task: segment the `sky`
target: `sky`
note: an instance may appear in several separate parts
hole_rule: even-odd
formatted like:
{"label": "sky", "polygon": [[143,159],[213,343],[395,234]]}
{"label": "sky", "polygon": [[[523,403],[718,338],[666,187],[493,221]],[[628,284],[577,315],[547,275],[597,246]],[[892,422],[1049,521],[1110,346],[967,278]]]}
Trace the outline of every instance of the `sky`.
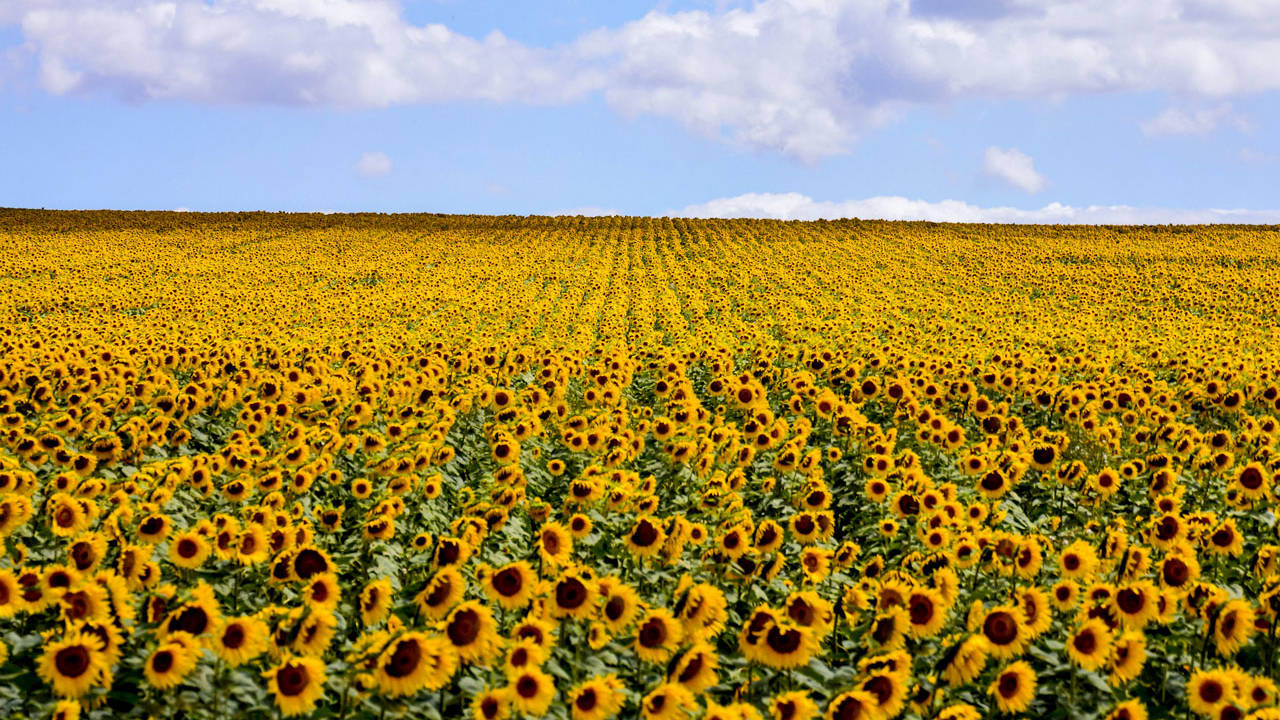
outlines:
{"label": "sky", "polygon": [[68,208],[672,215],[801,219],[832,217],[1058,223],[1280,223],[1280,0],[374,0],[0,0],[0,192],[0,207]]}

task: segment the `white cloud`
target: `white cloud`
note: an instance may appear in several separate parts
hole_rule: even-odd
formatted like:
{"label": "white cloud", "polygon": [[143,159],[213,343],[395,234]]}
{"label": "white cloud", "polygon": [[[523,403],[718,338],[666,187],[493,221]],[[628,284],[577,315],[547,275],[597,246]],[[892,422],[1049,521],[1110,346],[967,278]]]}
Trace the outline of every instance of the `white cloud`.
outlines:
{"label": "white cloud", "polygon": [[1045,177],[1035,169],[1032,158],[1015,148],[1004,149],[990,145],[985,152],[983,169],[985,173],[1025,192],[1033,194],[1043,189],[1046,183]]}
{"label": "white cloud", "polygon": [[355,167],[357,174],[367,178],[383,176],[389,174],[392,169],[392,161],[384,152],[365,152],[361,156]]}
{"label": "white cloud", "polygon": [[38,65],[37,76],[47,92],[106,91],[130,100],[178,99],[204,103],[267,103],[361,107],[467,100],[561,103],[580,98],[590,85],[576,79],[588,75],[590,69],[573,67],[556,51],[526,47],[495,32],[479,40],[458,34],[441,25],[413,26],[404,20],[396,0],[6,0]]}
{"label": "white cloud", "polygon": [[[108,92],[130,100],[173,99],[203,103],[265,103],[359,107],[474,100],[552,104],[577,102],[597,91],[619,112],[670,117],[695,132],[749,148],[771,150],[808,160],[846,152],[859,137],[915,107],[937,107],[972,98],[1052,99],[1081,94],[1165,91],[1193,104],[1280,89],[1280,0],[761,0],[752,4],[715,2],[712,9],[674,13],[659,9],[619,27],[596,30],[562,46],[531,47],[496,33],[473,39],[441,25],[415,26],[407,21],[397,0],[2,0],[0,24],[18,23],[41,86],[52,93]],[[1206,125],[1197,115],[1209,109],[1151,120],[1154,131]]]}
{"label": "white cloud", "polygon": [[1240,130],[1247,133],[1252,127],[1248,119],[1233,112],[1231,103],[1225,102],[1212,107],[1191,110],[1174,107],[1167,108],[1158,115],[1140,123],[1140,127],[1143,133],[1148,136],[1181,135],[1203,135],[1212,132],[1224,123],[1230,123]]}
{"label": "white cloud", "polygon": [[1037,209],[1021,209],[1010,207],[982,207],[958,200],[927,201],[896,196],[883,196],[837,202],[816,201],[806,195],[793,193],[750,193],[689,206],[673,214],[688,217],[753,217],[792,220],[851,218],[948,222],[1066,224],[1204,224],[1215,223],[1280,224],[1280,210],[1208,209],[1186,209],[1134,207],[1124,205],[1075,207],[1054,202]]}

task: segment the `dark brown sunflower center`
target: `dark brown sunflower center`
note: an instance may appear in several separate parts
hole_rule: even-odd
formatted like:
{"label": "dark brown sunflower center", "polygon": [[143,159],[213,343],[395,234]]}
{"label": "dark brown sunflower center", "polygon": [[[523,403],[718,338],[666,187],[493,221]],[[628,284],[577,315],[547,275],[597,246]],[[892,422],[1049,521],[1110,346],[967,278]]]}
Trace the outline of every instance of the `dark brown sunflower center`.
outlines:
{"label": "dark brown sunflower center", "polygon": [[641,646],[648,648],[652,648],[661,647],[667,639],[667,630],[665,625],[660,619],[654,618],[644,623],[639,632],[637,638]]}
{"label": "dark brown sunflower center", "polygon": [[208,627],[209,619],[205,609],[198,607],[188,607],[181,611],[169,624],[171,630],[183,631],[197,636],[203,634]]}
{"label": "dark brown sunflower center", "polygon": [[1004,611],[990,613],[984,622],[983,627],[984,633],[991,642],[1001,646],[1011,644],[1017,639],[1018,633],[1017,621],[1012,615]]}
{"label": "dark brown sunflower center", "polygon": [[1021,687],[1021,681],[1018,675],[1011,673],[1006,673],[1000,677],[998,684],[998,690],[1001,696],[1007,699],[1011,698],[1017,695]]}
{"label": "dark brown sunflower center", "polygon": [[505,597],[512,597],[518,595],[523,588],[524,578],[520,571],[514,568],[508,568],[498,572],[494,577],[493,581],[493,585],[496,591],[501,595]]}
{"label": "dark brown sunflower center", "polygon": [[696,653],[686,662],[684,667],[678,676],[678,681],[685,684],[699,676],[704,664],[701,653]]}
{"label": "dark brown sunflower center", "polygon": [[294,560],[294,571],[301,580],[309,580],[312,576],[328,571],[328,564],[324,556],[318,550],[307,548],[298,553]]}
{"label": "dark brown sunflower center", "polygon": [[519,695],[524,698],[535,698],[538,694],[539,688],[539,684],[535,678],[528,675],[524,675],[517,681],[516,690]]}
{"label": "dark brown sunflower center", "polygon": [[459,647],[469,645],[475,641],[480,631],[480,619],[478,613],[470,608],[456,613],[454,617],[448,626],[447,633],[450,640],[454,645]]}
{"label": "dark brown sunflower center", "polygon": [[588,595],[586,586],[576,578],[568,578],[556,584],[555,599],[558,607],[568,610],[574,610],[582,606],[586,601]]}
{"label": "dark brown sunflower center", "polygon": [[161,650],[156,653],[152,660],[152,668],[156,673],[163,674],[171,670],[175,663],[172,651],[166,650]]}
{"label": "dark brown sunflower center", "polygon": [[73,645],[58,651],[55,655],[54,663],[57,671],[61,676],[69,678],[78,678],[88,671],[91,665],[89,652],[83,645]]}
{"label": "dark brown sunflower center", "polygon": [[932,600],[926,596],[920,595],[914,595],[910,598],[909,605],[909,614],[912,623],[916,625],[924,625],[934,618],[934,606]]}
{"label": "dark brown sunflower center", "polygon": [[577,709],[584,713],[590,712],[598,705],[598,696],[596,692],[593,688],[586,688],[575,697],[574,704]]}
{"label": "dark brown sunflower center", "polygon": [[786,655],[798,651],[803,643],[803,635],[801,631],[795,628],[782,629],[776,625],[769,630],[766,636],[766,642],[770,649],[780,654]]}
{"label": "dark brown sunflower center", "polygon": [[384,670],[388,676],[395,678],[402,678],[411,675],[419,666],[423,654],[420,644],[415,640],[403,640],[398,645],[385,665]]}
{"label": "dark brown sunflower center", "polygon": [[307,670],[304,666],[289,664],[280,668],[276,674],[277,685],[280,695],[288,697],[294,697],[302,694],[311,683],[311,679]]}
{"label": "dark brown sunflower center", "polygon": [[193,539],[185,538],[179,541],[177,548],[177,552],[179,556],[185,559],[189,559],[193,558],[198,554],[199,546]]}
{"label": "dark brown sunflower center", "polygon": [[1087,631],[1076,635],[1073,639],[1073,645],[1078,652],[1087,656],[1092,654],[1096,651],[1098,646],[1097,639],[1092,631]]}
{"label": "dark brown sunflower center", "polygon": [[243,646],[246,640],[246,632],[242,625],[236,623],[228,626],[224,632],[221,640],[224,647],[232,650],[236,650]]}
{"label": "dark brown sunflower center", "polygon": [[658,537],[658,530],[647,520],[641,520],[637,525],[632,534],[632,540],[634,544],[640,547],[648,547],[654,544]]}

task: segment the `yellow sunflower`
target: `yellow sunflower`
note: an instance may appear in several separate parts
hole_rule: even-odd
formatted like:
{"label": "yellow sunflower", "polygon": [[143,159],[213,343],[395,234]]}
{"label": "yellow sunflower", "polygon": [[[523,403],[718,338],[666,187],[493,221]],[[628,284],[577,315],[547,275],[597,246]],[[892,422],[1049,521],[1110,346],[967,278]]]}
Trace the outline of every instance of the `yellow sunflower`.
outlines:
{"label": "yellow sunflower", "polygon": [[613,675],[589,679],[571,691],[568,696],[568,703],[572,720],[606,720],[616,715],[625,704],[624,684]]}
{"label": "yellow sunflower", "polygon": [[535,716],[542,716],[548,711],[556,693],[555,683],[551,676],[536,667],[528,667],[509,679],[509,684],[506,693],[515,709],[522,713]]}
{"label": "yellow sunflower", "polygon": [[1025,711],[1035,697],[1037,684],[1035,672],[1026,661],[1017,661],[1007,666],[998,673],[988,688],[988,692],[995,700],[997,705],[1002,712],[1011,714]]}
{"label": "yellow sunflower", "polygon": [[636,634],[633,646],[636,655],[642,660],[655,663],[665,663],[683,639],[683,629],[668,609],[659,607],[650,610],[642,615],[637,622]]}
{"label": "yellow sunflower", "polygon": [[269,629],[261,619],[253,616],[244,616],[233,618],[225,618],[213,635],[211,646],[214,652],[232,667],[238,667],[256,658],[266,650],[269,644]]}
{"label": "yellow sunflower", "polygon": [[153,652],[144,665],[144,674],[149,684],[160,690],[167,690],[179,685],[194,668],[198,659],[199,648],[189,648],[180,643],[170,642],[162,645]]}
{"label": "yellow sunflower", "polygon": [[71,697],[80,697],[96,685],[106,686],[110,684],[110,673],[106,665],[106,660],[101,648],[101,641],[96,637],[79,633],[71,633],[60,639],[46,642],[37,669],[42,679],[51,685],[56,694]]}
{"label": "yellow sunflower", "polygon": [[467,601],[454,608],[443,624],[444,634],[462,662],[486,666],[500,650],[501,642],[496,622],[491,611],[487,606],[475,601]]}
{"label": "yellow sunflower", "polygon": [[315,657],[299,657],[286,654],[279,664],[263,673],[268,682],[268,690],[284,716],[293,716],[313,712],[324,693],[324,685],[326,678],[324,661]]}

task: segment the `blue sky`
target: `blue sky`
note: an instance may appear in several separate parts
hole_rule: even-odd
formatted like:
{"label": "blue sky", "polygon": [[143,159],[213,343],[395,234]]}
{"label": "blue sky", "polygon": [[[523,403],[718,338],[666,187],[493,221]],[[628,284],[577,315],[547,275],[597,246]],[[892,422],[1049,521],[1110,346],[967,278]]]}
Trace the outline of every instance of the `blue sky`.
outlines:
{"label": "blue sky", "polygon": [[0,149],[12,170],[0,177],[0,206],[61,208],[235,209],[499,213],[605,212],[792,217],[840,216],[1071,222],[1280,222],[1275,186],[1280,176],[1280,79],[1252,65],[1280,60],[1275,20],[1257,15],[1259,4],[1121,1],[1098,7],[991,0],[962,6],[983,11],[940,16],[938,2],[773,0],[758,3],[405,0],[14,0],[0,12]]}

